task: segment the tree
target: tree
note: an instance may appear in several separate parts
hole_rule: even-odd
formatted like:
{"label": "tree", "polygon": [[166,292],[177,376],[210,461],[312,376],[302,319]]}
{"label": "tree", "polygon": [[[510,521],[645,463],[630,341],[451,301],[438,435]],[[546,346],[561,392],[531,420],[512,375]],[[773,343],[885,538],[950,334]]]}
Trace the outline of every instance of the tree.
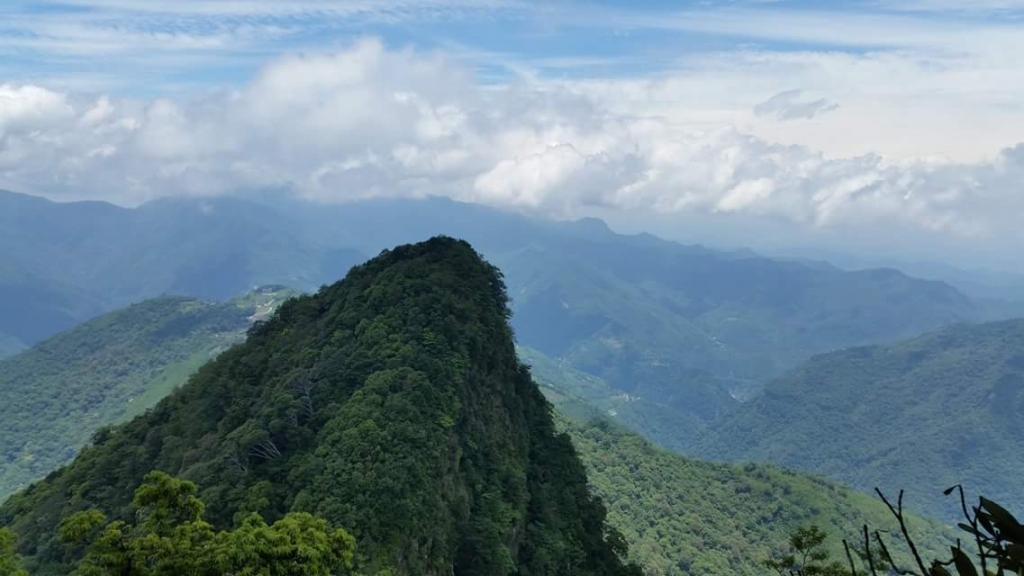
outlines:
{"label": "tree", "polygon": [[15,553],[16,536],[12,531],[6,528],[0,528],[0,576],[28,576],[26,572],[20,568],[20,557]]}
{"label": "tree", "polygon": [[896,519],[911,560],[910,568],[901,567],[893,556],[882,532],[877,530],[872,533],[867,525],[862,528],[863,542],[857,546],[843,540],[847,561],[847,565],[829,559],[829,554],[821,547],[828,536],[817,527],[802,528],[793,533],[790,539],[791,551],[783,557],[767,560],[764,565],[784,576],[885,576],[891,574],[906,576],[1024,576],[1024,526],[1005,508],[983,497],[976,506],[968,507],[962,487],[956,486],[946,491],[946,496],[958,491],[965,521],[958,525],[974,542],[974,550],[967,552],[959,539],[956,546],[951,548],[951,557],[946,560],[933,560],[929,563],[923,559],[908,528],[907,519],[903,506],[903,491],[893,503],[881,491],[875,490]]}
{"label": "tree", "polygon": [[828,553],[824,546],[828,536],[823,530],[816,526],[798,528],[790,537],[789,543],[792,551],[781,557],[765,561],[765,566],[774,570],[782,576],[849,576],[850,572],[837,561],[831,561]]}
{"label": "tree", "polygon": [[60,525],[59,538],[65,544],[85,547],[85,554],[74,573],[78,576],[172,576],[186,574],[196,576],[323,576],[349,574],[353,566],[355,543],[353,537],[343,530],[332,530],[326,521],[304,513],[290,514],[270,526],[257,513],[246,517],[236,530],[217,532],[202,517],[205,506],[196,495],[198,490],[195,484],[158,472],[151,472],[135,493],[133,504],[140,522],[134,526],[117,520],[106,525],[106,517],[96,509],[80,512],[64,520]]}
{"label": "tree", "polygon": [[333,574],[347,574],[353,565],[355,544],[354,538],[342,530],[331,531],[326,520],[304,513],[288,514],[270,527],[258,514],[249,515],[235,531],[219,534],[219,548],[226,556],[225,561],[235,576],[325,576]]}
{"label": "tree", "polygon": [[[951,558],[945,561],[933,560],[929,566],[921,557],[907,528],[902,504],[903,491],[894,506],[880,491],[876,491],[894,515],[913,558],[914,565],[908,569],[896,568],[897,573],[909,576],[1016,576],[1024,575],[1024,527],[1007,509],[992,501],[980,496],[978,505],[968,507],[962,486],[954,486],[944,492],[948,496],[956,491],[959,495],[961,508],[965,521],[957,525],[973,540],[975,549],[969,552],[965,550],[958,539],[957,546],[951,548]],[[876,539],[887,559],[891,559],[880,533],[876,532]],[[880,572],[872,568],[870,572],[863,573],[872,576],[880,576]]]}

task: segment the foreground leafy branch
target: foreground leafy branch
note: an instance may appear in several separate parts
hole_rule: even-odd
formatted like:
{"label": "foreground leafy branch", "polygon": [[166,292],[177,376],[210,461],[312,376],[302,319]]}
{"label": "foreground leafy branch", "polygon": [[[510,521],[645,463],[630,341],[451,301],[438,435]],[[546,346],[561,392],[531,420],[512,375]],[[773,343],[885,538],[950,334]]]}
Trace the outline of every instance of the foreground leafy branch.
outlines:
{"label": "foreground leafy branch", "polygon": [[901,491],[894,503],[881,491],[875,490],[895,519],[912,563],[911,567],[902,567],[894,557],[882,531],[863,526],[861,542],[855,543],[843,539],[847,563],[845,567],[831,559],[823,547],[827,535],[816,527],[798,529],[790,538],[791,553],[765,562],[765,566],[784,576],[888,576],[894,574],[902,576],[1024,576],[1024,527],[1007,509],[981,496],[977,505],[968,507],[963,488],[955,485],[944,493],[948,496],[958,492],[964,519],[958,526],[973,540],[974,550],[966,551],[959,539],[948,560],[933,560],[929,564],[923,559],[910,531]]}
{"label": "foreground leafy branch", "polygon": [[[137,510],[135,526],[119,521],[107,523],[107,518],[96,509],[80,512],[64,520],[59,527],[59,539],[68,546],[84,548],[85,552],[74,573],[78,576],[172,576],[186,574],[197,576],[324,576],[350,574],[353,567],[355,542],[352,536],[340,529],[332,531],[325,520],[302,513],[293,513],[268,526],[261,516],[253,514],[243,519],[235,531],[217,532],[202,517],[205,507],[198,497],[196,485],[160,472],[151,472],[136,492],[133,505]],[[0,562],[0,575],[7,575]]]}

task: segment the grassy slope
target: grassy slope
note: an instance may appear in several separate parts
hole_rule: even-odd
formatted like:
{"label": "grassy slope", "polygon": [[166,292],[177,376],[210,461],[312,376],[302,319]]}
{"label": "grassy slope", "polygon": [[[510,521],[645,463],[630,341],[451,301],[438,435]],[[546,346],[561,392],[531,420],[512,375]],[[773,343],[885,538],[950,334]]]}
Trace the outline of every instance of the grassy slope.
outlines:
{"label": "grassy slope", "polygon": [[1019,419],[1024,412],[1024,320],[949,328],[891,346],[856,348],[817,357],[799,369],[769,385],[764,395],[737,411],[709,431],[702,454],[732,460],[769,461],[826,474],[862,489],[908,490],[908,501],[917,509],[939,517],[959,517],[956,503],[940,497],[941,490],[961,482],[969,491],[982,493],[1017,512],[1024,510],[1019,487],[1024,471],[1024,430]]}
{"label": "grassy slope", "polygon": [[[701,461],[662,449],[627,428],[655,438],[673,438],[680,434],[700,434],[701,426],[693,421],[679,422],[669,410],[641,398],[626,399],[598,378],[588,376],[529,349],[520,349],[520,354],[531,366],[535,379],[558,411],[570,417],[562,420],[587,467],[590,481],[607,504],[611,522],[626,536],[634,559],[644,565],[649,576],[752,576],[764,574],[760,562],[785,545],[789,533],[797,527],[816,524],[833,534],[833,552],[838,554],[840,537],[853,537],[864,523],[883,529],[893,529],[893,521],[879,500],[826,479],[758,464],[740,466]],[[915,533],[930,554],[940,557],[952,533],[940,523],[915,519]]]}
{"label": "grassy slope", "polygon": [[171,297],[156,298],[106,315],[62,333],[23,353],[0,362],[0,392],[8,401],[0,405],[0,456],[5,464],[0,469],[0,498],[70,461],[98,428],[121,422],[152,407],[209,359],[242,339],[258,306],[279,304],[289,292],[269,292],[227,304],[215,304],[187,298]]}
{"label": "grassy slope", "polygon": [[[598,421],[587,425],[565,422],[597,493],[605,500],[610,520],[627,538],[633,559],[644,565],[647,576],[757,576],[767,574],[760,562],[785,547],[788,534],[797,527],[815,524],[832,534],[832,554],[841,555],[841,537],[855,541],[860,527],[866,523],[878,529],[896,530],[895,523],[882,502],[822,478],[799,474],[765,465],[741,466],[703,462],[666,451],[615,425]],[[912,533],[926,557],[945,557],[953,537],[950,529],[938,523],[914,518]]]}

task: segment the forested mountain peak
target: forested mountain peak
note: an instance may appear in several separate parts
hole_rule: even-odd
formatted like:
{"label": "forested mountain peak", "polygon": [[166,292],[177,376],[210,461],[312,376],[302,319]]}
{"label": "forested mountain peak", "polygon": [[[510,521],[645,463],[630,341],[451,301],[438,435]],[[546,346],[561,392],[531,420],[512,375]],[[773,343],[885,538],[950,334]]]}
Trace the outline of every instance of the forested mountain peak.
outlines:
{"label": "forested mountain peak", "polygon": [[18,532],[34,573],[65,573],[67,557],[53,535],[62,517],[93,506],[115,519],[130,515],[130,493],[150,470],[161,470],[197,482],[211,522],[227,526],[242,512],[258,512],[273,520],[289,512],[310,512],[350,531],[358,540],[358,557],[366,573],[425,574],[629,574],[619,559],[625,550],[620,537],[605,524],[605,509],[588,491],[585,472],[567,436],[556,433],[549,406],[514,352],[505,288],[500,273],[464,242],[442,237],[395,248],[352,270],[346,279],[307,297],[289,300],[270,319],[251,328],[247,342],[222,354],[155,409],[121,427],[100,432],[73,464],[9,500],[0,510],[0,525],[9,524]]}

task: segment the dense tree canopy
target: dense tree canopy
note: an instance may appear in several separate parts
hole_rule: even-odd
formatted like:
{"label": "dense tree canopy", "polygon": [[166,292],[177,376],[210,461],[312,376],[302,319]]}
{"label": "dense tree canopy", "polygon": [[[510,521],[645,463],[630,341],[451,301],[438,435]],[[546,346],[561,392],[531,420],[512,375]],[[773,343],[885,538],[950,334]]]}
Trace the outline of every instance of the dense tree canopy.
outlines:
{"label": "dense tree canopy", "polygon": [[235,530],[218,532],[202,518],[205,506],[197,496],[197,485],[155,471],[146,476],[144,484],[136,490],[133,506],[137,511],[135,524],[119,521],[108,523],[102,512],[92,509],[74,514],[61,523],[58,534],[62,542],[73,547],[84,547],[85,551],[74,572],[75,576],[222,576],[226,574],[241,576],[341,576],[352,572],[355,540],[342,529],[332,530],[326,521],[306,513],[289,513],[269,527],[258,513],[244,516]]}
{"label": "dense tree canopy", "polygon": [[[854,540],[864,524],[893,532],[898,527],[883,502],[823,478],[798,474],[766,465],[750,464],[742,466],[704,462],[660,449],[644,439],[604,420],[586,424],[565,422],[596,491],[607,504],[609,521],[620,530],[628,543],[631,557],[643,565],[647,576],[764,576],[763,560],[787,549],[790,531],[815,524],[834,536],[823,546],[834,558],[842,558],[842,538]],[[942,557],[955,534],[940,523],[909,516],[907,520],[922,550],[932,557]],[[901,560],[910,559],[895,537],[894,552]]]}
{"label": "dense tree canopy", "polygon": [[271,319],[251,329],[246,343],[222,354],[149,413],[113,430],[102,431],[72,464],[0,506],[0,525],[9,524],[20,534],[29,567],[37,574],[65,573],[69,558],[56,536],[59,521],[93,507],[115,522],[128,522],[136,512],[128,495],[150,470],[164,470],[198,484],[209,522],[222,530],[254,511],[273,522],[293,513],[309,513],[351,530],[358,543],[358,561],[368,573],[489,575],[506,574],[618,575],[638,573],[622,564],[623,541],[605,521],[605,508],[588,490],[586,474],[567,435],[556,433],[549,405],[515,355],[502,276],[463,242],[439,238],[387,251],[315,295],[288,301]]}
{"label": "dense tree canopy", "polygon": [[975,325],[954,326],[891,346],[854,348],[816,357],[801,368],[770,384],[762,395],[709,429],[699,455],[733,460],[773,462],[797,469],[823,473],[866,491],[879,487],[890,493],[906,488],[909,508],[953,521],[961,515],[958,503],[936,497],[943,489],[959,483],[993,499],[1017,513],[1024,509],[1024,496],[1019,489],[1024,470],[1024,427],[1024,319]]}

